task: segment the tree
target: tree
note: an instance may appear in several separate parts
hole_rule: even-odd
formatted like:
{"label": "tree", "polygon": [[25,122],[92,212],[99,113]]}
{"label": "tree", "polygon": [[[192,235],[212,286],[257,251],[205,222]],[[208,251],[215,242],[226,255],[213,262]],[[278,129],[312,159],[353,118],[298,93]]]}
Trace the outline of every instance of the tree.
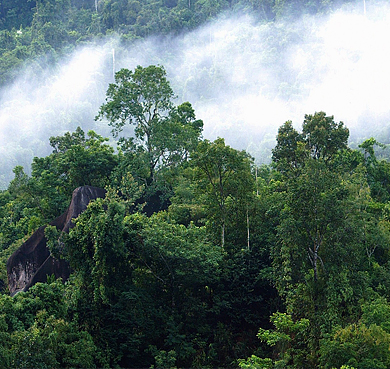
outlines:
{"label": "tree", "polygon": [[382,150],[386,148],[386,145],[377,142],[373,137],[364,141],[359,147],[363,152],[364,157],[363,161],[365,166],[367,170],[367,180],[370,186],[371,192],[372,197],[377,201],[384,203],[390,199],[390,163],[386,160],[378,160],[377,156],[375,152],[375,147],[381,148]]}
{"label": "tree", "polygon": [[[65,240],[68,259],[74,271],[78,287],[75,291],[76,311],[81,323],[93,336],[98,346],[106,350],[111,366],[119,365],[125,367],[151,367],[150,355],[161,356],[165,350],[169,351],[174,350],[177,358],[186,367],[190,366],[198,345],[208,328],[207,324],[199,326],[199,321],[205,321],[209,311],[210,295],[209,289],[213,288],[219,273],[220,249],[207,241],[205,229],[193,226],[187,227],[169,222],[165,213],[155,214],[149,218],[139,213],[126,214],[126,205],[110,191],[105,199],[99,199],[91,203],[75,222],[75,226]],[[150,348],[147,355],[144,348],[152,345],[156,346],[160,353]]]}
{"label": "tree", "polygon": [[93,131],[89,131],[86,138],[84,131],[79,128],[73,133],[66,132],[63,136],[51,137],[50,142],[53,148],[53,153],[47,157],[41,158],[34,158],[32,165],[32,178],[30,182],[30,191],[35,197],[39,198],[39,206],[45,217],[50,220],[61,213],[68,205],[71,196],[75,188],[85,185],[89,185],[99,187],[105,187],[109,182],[109,178],[118,161],[117,155],[115,155],[113,147],[107,143],[108,139],[104,138]]}
{"label": "tree", "polygon": [[[277,169],[287,176],[287,206],[284,213],[292,215],[292,218],[286,217],[279,229],[282,239],[288,238],[291,242],[296,243],[291,233],[292,220],[298,222],[293,234],[303,237],[298,243],[307,244],[307,250],[310,262],[313,268],[314,281],[318,281],[318,262],[322,262],[318,252],[327,238],[326,234],[331,234],[343,218],[340,204],[347,194],[341,184],[341,173],[332,170],[330,165],[338,153],[346,149],[349,133],[348,129],[344,127],[342,122],[335,123],[332,116],[327,116],[323,111],[312,115],[305,115],[301,135],[294,129],[290,121],[286,122],[279,130],[277,138],[277,144],[273,152],[273,160]],[[284,227],[290,229],[288,237],[284,232]]]}
{"label": "tree", "polygon": [[279,171],[283,173],[287,173],[300,167],[302,158],[301,157],[302,146],[299,147],[299,143],[302,142],[302,137],[293,127],[291,121],[287,121],[279,128],[277,138],[277,143],[275,147],[272,151],[272,161],[275,166]]}
{"label": "tree", "polygon": [[95,368],[97,363],[100,368],[101,364],[97,358],[99,354],[91,336],[85,331],[81,330],[75,321],[69,318],[68,314],[69,302],[66,297],[66,288],[60,279],[49,284],[36,283],[28,292],[22,292],[13,297],[5,295],[0,295],[0,335],[2,339],[0,343],[0,368],[18,367],[29,368],[75,367],[90,368]]}
{"label": "tree", "polygon": [[206,202],[211,216],[216,220],[220,228],[220,241],[223,249],[225,245],[225,235],[227,219],[230,215],[228,209],[229,200],[249,200],[250,196],[253,195],[254,181],[251,171],[251,160],[248,154],[243,151],[238,151],[226,145],[222,138],[219,138],[213,142],[206,140],[200,142],[197,149],[192,155],[193,165],[197,168],[199,175],[199,190],[205,194],[207,198]]}
{"label": "tree", "polygon": [[388,368],[390,364],[390,353],[389,349],[390,339],[389,325],[390,311],[389,305],[385,298],[377,298],[362,305],[363,314],[360,319],[355,323],[348,324],[344,327],[334,327],[332,333],[326,336],[321,343],[321,355],[320,359],[321,367],[328,369],[342,366],[343,365],[352,365],[357,368],[368,369],[380,369]]}
{"label": "tree", "polygon": [[134,133],[135,137],[129,138],[121,138],[122,148],[142,157],[148,169],[148,177],[146,181],[148,185],[152,184],[155,180],[156,169],[160,166],[169,165],[180,162],[188,156],[188,152],[193,149],[201,133],[203,125],[202,121],[195,119],[195,115],[190,103],[184,103],[176,108],[172,102],[174,95],[169,82],[166,78],[166,73],[163,67],[151,65],[145,68],[139,66],[133,71],[122,69],[115,74],[115,83],[110,84],[107,93],[106,103],[102,105],[96,119],[107,118],[113,128],[112,132],[116,138],[127,124],[135,126]]}
{"label": "tree", "polygon": [[347,145],[349,136],[349,130],[344,126],[343,122],[336,123],[333,116],[326,116],[326,112],[318,112],[313,115],[305,115],[305,117],[302,128],[302,137],[310,156],[315,159],[322,159],[326,164],[333,160],[338,152],[347,149]]}
{"label": "tree", "polygon": [[[290,228],[292,219],[297,222],[296,226],[295,235],[299,234],[300,242],[307,245],[308,258],[313,269],[313,275],[314,281],[318,281],[319,267],[319,263],[324,264],[320,256],[320,250],[326,243],[327,238],[333,235],[343,219],[343,211],[344,205],[343,201],[347,193],[341,185],[341,178],[327,169],[324,164],[316,161],[310,161],[297,179],[289,186],[288,205],[287,213],[293,217],[284,218]],[[279,229],[281,236],[283,231],[284,221]]]}
{"label": "tree", "polygon": [[279,368],[304,368],[307,364],[304,353],[306,347],[308,343],[309,323],[308,319],[300,319],[294,322],[290,315],[278,312],[271,315],[270,320],[276,328],[273,330],[267,330],[260,327],[257,337],[263,342],[272,347],[278,346],[283,348],[282,353],[275,362],[268,358],[264,359],[258,357],[254,355],[246,360],[239,360],[239,366],[243,369],[249,369],[260,368],[264,369]]}
{"label": "tree", "polygon": [[295,173],[299,173],[299,169],[303,167],[309,157],[316,160],[323,160],[328,166],[335,159],[337,154],[342,151],[347,149],[349,130],[344,126],[343,122],[336,123],[333,116],[326,116],[326,112],[317,112],[313,115],[305,115],[304,121],[302,127],[302,133],[299,133],[293,128],[291,120],[284,123],[279,129],[277,137],[277,143],[275,147],[272,151],[272,159],[275,166],[280,172],[289,175]]}
{"label": "tree", "polygon": [[6,249],[15,241],[27,235],[37,228],[42,222],[42,215],[38,206],[39,202],[34,193],[32,193],[30,184],[31,178],[26,174],[21,166],[16,166],[14,169],[15,178],[10,183],[7,191],[0,193],[0,235],[1,233],[0,249]]}
{"label": "tree", "polygon": [[[335,123],[332,116],[327,117],[325,113],[321,112],[305,116],[301,134],[293,129],[289,121],[279,130],[276,149],[272,152],[276,168],[282,175],[283,182],[281,187],[285,192],[283,209],[280,214],[280,223],[277,227],[277,241],[272,250],[276,286],[286,303],[287,310],[295,319],[309,318],[311,334],[310,349],[306,354],[311,365],[317,365],[320,339],[323,334],[329,332],[331,324],[339,324],[355,313],[352,309],[346,312],[344,307],[349,301],[358,299],[366,285],[359,275],[359,271],[363,266],[364,253],[359,237],[361,233],[359,220],[362,200],[360,194],[368,188],[358,175],[356,167],[345,170],[347,166],[339,157],[345,154],[350,157],[347,147],[348,129],[341,123]],[[360,279],[360,286],[352,282]]]}
{"label": "tree", "polygon": [[66,252],[65,257],[69,262],[74,272],[72,297],[79,322],[93,337],[97,345],[104,350],[106,358],[113,367],[122,359],[126,360],[128,356],[133,357],[136,364],[143,367],[148,365],[136,361],[139,357],[140,344],[145,334],[141,326],[149,327],[149,321],[144,317],[149,314],[141,310],[141,298],[142,292],[137,291],[132,281],[132,276],[136,267],[133,256],[134,250],[138,242],[137,231],[141,226],[136,218],[130,225],[134,228],[126,230],[125,212],[126,208],[125,204],[119,201],[114,194],[108,194],[106,199],[98,199],[90,203],[85,211],[75,220],[75,226],[70,232],[68,236],[63,238]]}

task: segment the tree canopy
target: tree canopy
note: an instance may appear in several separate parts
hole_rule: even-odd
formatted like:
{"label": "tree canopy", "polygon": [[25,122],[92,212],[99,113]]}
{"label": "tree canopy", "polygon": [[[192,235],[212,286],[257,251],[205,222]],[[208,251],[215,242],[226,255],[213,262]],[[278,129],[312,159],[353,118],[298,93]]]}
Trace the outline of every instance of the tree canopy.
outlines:
{"label": "tree canopy", "polygon": [[203,127],[203,121],[195,119],[195,115],[190,103],[186,102],[177,107],[174,106],[172,101],[174,94],[166,77],[166,73],[163,67],[153,65],[145,68],[139,66],[133,71],[123,69],[115,74],[115,83],[110,84],[107,93],[106,103],[101,106],[97,119],[107,118],[109,125],[113,127],[113,133],[116,137],[123,129],[126,124],[134,124],[134,137],[121,137],[122,148],[130,152],[134,152],[144,160],[148,168],[147,184],[154,183],[156,169],[161,166],[171,166],[179,163],[189,157],[189,152],[195,148]]}
{"label": "tree canopy", "polygon": [[[14,168],[14,178],[0,196],[0,368],[105,367],[128,368],[216,367],[269,368],[387,368],[389,364],[390,290],[390,257],[389,163],[378,154],[386,146],[369,137],[356,150],[348,147],[349,129],[324,112],[304,116],[301,132],[289,120],[279,128],[271,164],[257,167],[249,154],[227,145],[222,137],[211,141],[201,137],[203,124],[188,101],[177,106],[164,68],[157,66],[139,67],[133,71],[121,69],[107,91],[107,98],[97,116],[113,128],[117,149],[105,138],[90,130],[87,134],[80,128],[49,139],[54,152],[45,157],[33,159],[31,176],[20,165]],[[45,226],[45,236],[50,255],[69,264],[72,272],[65,284],[49,275],[46,283],[39,283],[11,297],[7,289],[6,261],[13,252],[41,226]],[[84,185],[105,187],[106,197],[91,202],[73,223],[68,233],[62,233],[48,224],[68,207],[73,188]]]}

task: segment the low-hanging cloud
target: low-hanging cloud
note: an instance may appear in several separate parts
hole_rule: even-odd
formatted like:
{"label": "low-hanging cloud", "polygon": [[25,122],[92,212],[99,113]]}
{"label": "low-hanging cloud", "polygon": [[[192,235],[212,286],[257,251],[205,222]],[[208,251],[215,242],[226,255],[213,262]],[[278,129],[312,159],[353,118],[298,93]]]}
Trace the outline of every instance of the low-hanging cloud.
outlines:
{"label": "low-hanging cloud", "polygon": [[390,106],[387,101],[390,94],[390,69],[388,65],[390,54],[390,7],[386,3],[374,4],[367,0],[365,14],[361,3],[322,17],[304,16],[295,22],[261,23],[250,15],[233,16],[225,14],[197,30],[175,37],[152,37],[127,47],[110,37],[98,44],[80,47],[55,67],[50,67],[38,73],[30,63],[15,82],[1,91],[0,106],[0,146],[3,186],[10,180],[14,165],[23,165],[28,172],[33,156],[47,155],[50,151],[48,142],[50,136],[62,134],[79,126],[85,130],[92,129],[105,136],[109,135],[109,126],[104,122],[94,122],[94,118],[105,97],[105,92],[116,71],[123,67],[131,69],[138,65],[160,64],[164,66],[177,96],[177,102],[191,101],[198,117],[205,122],[204,138],[214,139],[218,136],[225,137],[228,144],[240,149],[246,149],[254,155],[259,163],[268,159],[278,127],[287,120],[292,120],[298,129],[305,115],[321,110],[344,122],[350,128],[353,137],[360,138],[383,134],[390,117]]}

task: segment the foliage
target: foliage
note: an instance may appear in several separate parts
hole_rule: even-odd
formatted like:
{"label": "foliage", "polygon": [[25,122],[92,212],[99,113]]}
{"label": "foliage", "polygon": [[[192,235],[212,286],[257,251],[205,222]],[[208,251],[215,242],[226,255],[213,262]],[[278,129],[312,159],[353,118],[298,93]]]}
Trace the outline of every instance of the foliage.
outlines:
{"label": "foliage", "polygon": [[[362,313],[362,303],[372,292],[369,287],[370,283],[376,284],[375,277],[369,270],[383,268],[378,265],[380,252],[376,253],[377,247],[383,250],[387,241],[387,224],[381,216],[380,207],[371,197],[366,168],[367,163],[359,153],[355,154],[347,148],[348,130],[323,112],[305,116],[302,133],[298,133],[288,121],[279,130],[276,147],[273,151],[274,166],[282,180],[277,188],[283,193],[274,242],[271,246],[271,254],[273,261],[274,283],[285,303],[287,311],[294,321],[307,320],[307,340],[276,346],[276,354],[281,358],[287,358],[282,367],[328,367],[346,365],[358,366],[356,361],[331,361],[329,339],[322,347],[324,337],[329,337],[334,327],[354,327]],[[273,335],[267,330],[260,330],[261,337],[271,345],[283,336],[288,343],[288,336]],[[383,335],[373,327],[367,330],[367,335]],[[260,360],[256,365],[271,365],[269,361]],[[289,355],[289,350],[300,353],[293,359]],[[241,365],[252,365],[253,358]],[[360,329],[366,332],[365,326],[359,325]],[[351,353],[345,353],[345,357],[351,358]],[[368,142],[365,149],[373,147]],[[351,335],[347,340],[353,340]]]}
{"label": "foliage", "polygon": [[[91,131],[87,135],[80,129],[49,139],[54,152],[45,158],[34,158],[31,177],[20,167],[14,168],[14,177],[7,190],[0,192],[0,276],[2,280],[0,302],[0,367],[50,368],[55,367],[170,367],[219,367],[264,368],[386,368],[390,366],[390,293],[390,208],[388,202],[388,162],[378,158],[376,148],[383,146],[374,139],[366,140],[357,151],[347,148],[348,129],[323,112],[305,116],[300,133],[287,121],[279,130],[271,166],[254,167],[253,160],[246,152],[233,149],[221,138],[211,141],[201,139],[203,122],[197,119],[190,103],[174,106],[172,89],[161,66],[118,71],[97,117],[107,119],[117,134],[129,124],[134,125],[134,137],[124,137],[117,154],[104,138]],[[6,295],[6,259],[38,226],[45,225],[68,206],[73,189],[82,185],[106,187],[106,198],[94,200],[76,220],[68,235],[60,234],[54,227],[46,226],[47,245],[53,257],[67,259],[73,271],[66,285],[49,276],[47,284],[37,284],[13,297]],[[52,1],[35,2],[41,12],[33,17],[36,27],[44,27],[52,12],[63,11],[53,24],[59,26],[66,18],[66,9],[94,7],[94,2]],[[107,0],[97,4],[108,12],[104,22],[114,24],[133,17],[133,12],[122,13],[130,5],[135,13],[142,11],[142,4],[133,1],[120,3]],[[235,5],[206,1],[163,1],[165,7],[184,6],[213,15],[214,7]],[[146,2],[152,9],[160,4]]]}
{"label": "foliage", "polygon": [[260,328],[257,337],[271,347],[278,346],[281,353],[280,357],[277,357],[274,361],[268,358],[262,359],[254,355],[246,360],[240,360],[240,368],[248,369],[261,368],[283,368],[287,367],[296,368],[303,368],[307,367],[307,360],[305,357],[305,350],[297,347],[303,347],[308,344],[308,336],[309,320],[303,319],[294,322],[291,316],[284,313],[276,312],[271,317],[271,321],[275,327],[275,330],[268,330]]}
{"label": "foliage", "polygon": [[13,298],[5,295],[0,295],[0,334],[3,338],[0,346],[1,368],[15,367],[32,368],[71,367],[95,368],[99,363],[97,359],[98,353],[91,336],[87,332],[80,330],[76,323],[67,317],[67,302],[65,296],[65,287],[60,280],[49,284],[37,284],[26,293],[22,292]]}
{"label": "foliage", "polygon": [[389,164],[387,160],[378,160],[375,151],[375,146],[382,149],[386,146],[378,142],[373,138],[371,138],[364,141],[359,147],[363,152],[364,158],[364,163],[367,169],[367,180],[370,185],[371,190],[371,194],[374,199],[380,202],[384,203],[390,199],[390,190],[389,186],[390,172],[390,168]]}
{"label": "foliage", "polygon": [[92,131],[88,132],[87,139],[79,126],[76,131],[71,134],[67,133],[63,136],[51,137],[50,142],[54,150],[52,154],[44,158],[34,158],[32,166],[32,175],[34,190],[43,192],[56,190],[57,194],[61,195],[68,199],[71,195],[74,189],[83,185],[89,185],[97,187],[103,187],[107,185],[111,172],[117,163],[117,159],[114,153],[114,149],[105,142],[109,141]]}
{"label": "foliage", "polygon": [[167,79],[164,68],[152,65],[145,68],[139,66],[133,71],[123,69],[115,74],[115,83],[109,85],[107,92],[106,103],[101,106],[99,114],[95,119],[107,118],[115,136],[119,134],[127,124],[135,124],[135,137],[127,138],[121,137],[122,146],[126,151],[133,152],[148,170],[148,174],[146,178],[146,184],[150,185],[156,181],[155,174],[160,167],[171,167],[179,164],[189,156],[189,152],[195,148],[203,127],[203,121],[195,119],[195,115],[190,103],[186,102],[175,108],[172,102],[173,92]]}
{"label": "foliage", "polygon": [[345,128],[343,122],[336,123],[333,116],[328,116],[323,112],[318,112],[313,115],[306,115],[302,127],[302,132],[300,135],[292,126],[292,122],[288,121],[279,128],[276,147],[272,150],[273,155],[272,158],[275,166],[281,173],[299,173],[299,169],[303,167],[308,158],[323,161],[326,165],[334,160],[338,152],[347,149],[347,143],[349,135],[349,130]]}
{"label": "foliage", "polygon": [[79,127],[73,134],[67,133],[63,136],[51,137],[50,141],[54,149],[52,154],[43,158],[34,158],[32,165],[32,173],[30,178],[25,172],[22,167],[18,166],[14,169],[15,178],[11,181],[7,190],[0,193],[0,221],[2,237],[0,243],[1,249],[7,248],[15,241],[27,235],[31,235],[38,227],[54,219],[62,213],[69,204],[74,189],[83,185],[90,185],[100,187],[108,185],[111,172],[117,164],[117,158],[112,147],[106,143],[107,140],[90,130],[87,139]]}
{"label": "foliage", "polygon": [[176,34],[193,29],[224,12],[255,12],[264,21],[296,18],[302,14],[326,13],[352,0],[335,1],[331,0],[229,0],[165,0],[161,1],[149,0],[130,0],[126,1],[110,0],[92,1],[54,0],[14,1],[6,0],[0,3],[0,60],[0,85],[4,85],[16,77],[24,62],[29,60],[43,66],[46,61],[54,65],[59,56],[72,50],[76,44],[90,42],[95,38],[116,33],[126,42],[143,37],[160,34]]}
{"label": "foliage", "polygon": [[224,249],[225,245],[225,236],[228,218],[231,218],[234,211],[238,212],[243,205],[245,211],[253,193],[253,187],[254,183],[250,166],[250,157],[243,151],[240,152],[226,145],[223,139],[220,138],[212,142],[205,140],[199,143],[197,150],[192,153],[192,162],[195,166],[197,170],[199,181],[199,191],[205,194],[206,206],[210,220],[213,219],[218,225],[220,229],[220,244]]}
{"label": "foliage", "polygon": [[324,368],[329,368],[338,367],[342,365],[351,365],[358,368],[388,368],[390,357],[388,348],[389,346],[390,335],[380,327],[373,324],[368,326],[361,322],[346,326],[335,331],[333,337],[325,338],[322,343],[321,352],[321,359]]}
{"label": "foliage", "polygon": [[[218,269],[219,252],[203,242],[204,230],[196,227],[187,227],[168,223],[163,214],[153,216],[149,219],[139,214],[126,215],[124,206],[114,198],[94,201],[78,219],[66,242],[70,262],[79,281],[82,294],[79,298],[77,310],[79,316],[102,347],[109,345],[113,351],[108,354],[111,364],[120,363],[125,366],[134,365],[134,357],[138,357],[141,365],[150,362],[151,358],[141,356],[141,348],[156,342],[165,341],[169,350],[175,350],[177,359],[185,362],[195,351],[192,341],[197,335],[185,335],[181,331],[195,328],[198,314],[203,315],[202,300],[207,301],[206,286],[214,283]],[[107,331],[115,321],[121,328],[119,332]],[[89,306],[93,309],[87,316],[83,306]],[[115,311],[121,311],[126,306],[126,311],[114,318]],[[122,342],[123,337],[127,337],[126,343]],[[191,276],[186,272],[192,270]]]}

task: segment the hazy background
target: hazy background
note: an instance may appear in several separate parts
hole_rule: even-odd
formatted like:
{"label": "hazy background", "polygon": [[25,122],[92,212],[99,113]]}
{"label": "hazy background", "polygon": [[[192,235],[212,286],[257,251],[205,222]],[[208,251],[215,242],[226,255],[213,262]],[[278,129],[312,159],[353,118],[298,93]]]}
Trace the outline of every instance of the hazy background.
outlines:
{"label": "hazy background", "polygon": [[300,128],[304,115],[322,110],[350,128],[352,145],[372,135],[382,142],[389,143],[390,103],[390,6],[386,3],[367,2],[365,14],[362,1],[324,17],[306,16],[294,22],[264,24],[247,15],[233,17],[224,13],[216,20],[194,31],[179,37],[153,38],[138,42],[129,48],[122,45],[114,38],[107,38],[92,46],[80,47],[55,67],[44,69],[37,67],[39,63],[28,64],[15,82],[0,91],[0,154],[2,162],[0,173],[0,187],[4,187],[12,177],[12,168],[22,164],[29,173],[32,157],[50,154],[49,137],[71,131],[80,125],[85,131],[92,129],[105,136],[110,137],[110,130],[106,123],[93,121],[99,107],[104,101],[108,83],[112,82],[114,72],[124,67],[131,69],[138,65],[160,64],[164,66],[177,97],[176,104],[189,100],[193,104],[197,117],[204,120],[204,137],[212,140],[219,136],[225,138],[228,144],[238,149],[246,149],[255,157],[258,164],[269,161],[278,127],[287,120],[292,120],[296,127]]}

